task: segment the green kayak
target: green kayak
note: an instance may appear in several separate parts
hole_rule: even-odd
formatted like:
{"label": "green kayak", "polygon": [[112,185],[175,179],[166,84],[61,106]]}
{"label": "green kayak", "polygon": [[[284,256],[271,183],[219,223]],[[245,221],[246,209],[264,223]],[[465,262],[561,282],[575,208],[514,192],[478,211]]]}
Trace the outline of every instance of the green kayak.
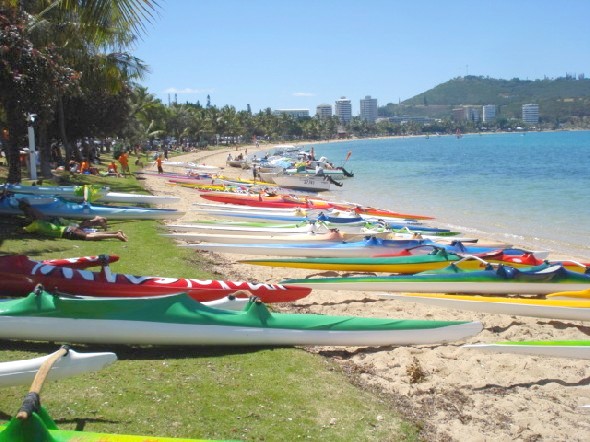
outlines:
{"label": "green kayak", "polygon": [[368,346],[425,344],[452,341],[474,335],[481,331],[483,325],[478,322],[433,321],[308,314],[289,314],[271,313],[263,303],[255,299],[247,303],[243,311],[234,311],[215,309],[203,305],[184,294],[157,297],[128,299],[112,298],[83,298],[52,295],[39,288],[25,298],[0,302],[0,338],[66,342],[153,345],[274,345],[278,346],[305,345]]}

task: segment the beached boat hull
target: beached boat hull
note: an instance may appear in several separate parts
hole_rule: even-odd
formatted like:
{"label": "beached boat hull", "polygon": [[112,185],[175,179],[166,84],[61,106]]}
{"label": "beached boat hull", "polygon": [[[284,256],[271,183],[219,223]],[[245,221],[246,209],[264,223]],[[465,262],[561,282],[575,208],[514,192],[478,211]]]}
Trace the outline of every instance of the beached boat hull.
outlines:
{"label": "beached boat hull", "polygon": [[275,243],[296,244],[301,243],[316,244],[320,244],[329,242],[334,243],[340,243],[343,241],[358,241],[364,238],[364,234],[356,234],[340,233],[337,237],[331,233],[314,233],[290,234],[270,233],[266,236],[262,236],[231,234],[192,233],[181,233],[161,234],[164,236],[183,241],[191,241],[208,242],[228,244],[254,244]]}
{"label": "beached boat hull", "polygon": [[[53,364],[47,376],[47,380],[51,381],[70,377],[89,372],[97,371],[113,363],[117,360],[116,354],[107,352],[93,353],[79,353],[70,349],[66,355],[61,357],[57,362]],[[0,362],[0,387],[5,387],[25,384],[30,385],[33,381],[36,374],[43,363],[53,356],[52,354],[46,356],[25,360]]]}
{"label": "beached boat hull", "polygon": [[[113,203],[142,204],[166,204],[177,203],[181,199],[178,197],[137,194],[121,192],[111,192],[107,187],[97,190],[93,190],[95,199],[93,200],[102,202]],[[83,186],[28,186],[12,184],[0,185],[0,190],[4,188],[13,193],[43,196],[54,196],[66,198],[66,199],[79,201],[84,199],[84,193]]]}
{"label": "beached boat hull", "polygon": [[585,290],[573,291],[567,291],[552,293],[546,296],[548,299],[563,300],[568,300],[566,299],[574,300],[578,300],[582,301],[585,300],[590,301],[590,288]]}
{"label": "beached boat hull", "polygon": [[473,344],[461,346],[464,348],[468,348],[491,353],[511,353],[525,355],[550,357],[580,359],[590,359],[590,341],[586,340],[580,341],[530,341],[508,342],[503,342],[491,344]]}
{"label": "beached boat hull", "polygon": [[388,252],[392,253],[418,244],[419,242],[411,240],[400,240],[394,244],[385,245],[381,243],[372,241],[366,241],[346,243],[312,244],[223,244],[213,243],[187,244],[181,246],[207,251],[248,255],[258,255],[312,257],[349,257],[372,256],[382,253]]}
{"label": "beached boat hull", "polygon": [[64,430],[59,430],[44,408],[40,406],[40,409],[32,414],[28,419],[24,420],[12,418],[6,426],[0,426],[0,442],[114,442],[203,442],[202,439],[173,438],[153,436],[143,436],[116,434],[98,433],[82,431]]}
{"label": "beached boat hull", "polygon": [[315,192],[330,191],[332,187],[332,182],[330,181],[328,176],[306,175],[301,176],[297,175],[278,175],[272,177],[273,182],[277,185],[284,188],[298,190]]}
{"label": "beached boat hull", "polygon": [[[322,258],[294,258],[272,259],[243,260],[239,262],[253,265],[275,267],[298,268],[318,270],[349,271],[360,272],[384,272],[402,274],[411,274],[444,268],[451,263],[459,261],[461,257],[454,254],[439,254],[397,256],[387,257]],[[459,266],[465,270],[480,270],[486,266],[480,260],[463,261]],[[524,264],[516,263],[512,260],[505,261],[501,260],[485,260],[490,263],[505,264],[518,268],[531,266]],[[569,265],[569,262],[564,261],[559,263],[563,265],[567,270],[582,273],[582,268],[577,265]],[[543,261],[539,259],[540,263],[535,265],[540,265]],[[590,293],[587,298],[590,299]]]}
{"label": "beached boat hull", "polygon": [[[444,253],[436,254],[399,256],[393,257],[363,257],[341,258],[299,258],[244,260],[239,262],[254,265],[276,267],[299,268],[318,270],[349,271],[360,272],[383,272],[403,274],[410,274],[447,267],[451,263],[462,259],[457,255],[448,255]],[[483,265],[477,261],[470,261],[463,264],[467,266],[461,268],[479,269]]]}
{"label": "beached boat hull", "polygon": [[383,294],[382,297],[408,302],[413,302],[455,309],[472,311],[482,313],[514,315],[554,319],[586,321],[590,320],[590,301],[567,301],[540,299],[531,299],[496,297],[468,296],[435,294],[406,294],[402,295],[390,294]]}
{"label": "beached boat hull", "polygon": [[271,313],[262,302],[251,301],[242,312],[219,310],[204,306],[184,294],[138,299],[80,299],[56,296],[39,290],[22,299],[0,302],[0,338],[109,344],[148,345],[311,345],[368,346],[428,344],[458,340],[481,332],[482,324],[475,322],[432,321],[367,318],[306,314],[285,314]]}
{"label": "beached boat hull", "polygon": [[[161,219],[177,219],[185,214],[174,209],[164,209],[118,206],[112,206],[73,202],[56,197],[48,200],[44,197],[37,197],[33,195],[21,195],[32,205],[39,210],[45,215],[51,217],[62,217],[70,219],[91,219],[97,216],[105,217],[109,220],[140,219],[152,220]],[[18,197],[6,197],[0,201],[0,214],[11,215],[23,215],[23,211],[18,208]]]}
{"label": "beached boat hull", "polygon": [[478,271],[465,271],[452,264],[445,269],[412,275],[333,278],[295,279],[283,281],[284,284],[295,284],[319,290],[345,290],[437,293],[494,294],[548,294],[564,288],[575,290],[581,290],[590,288],[590,276],[568,271],[560,266],[539,266],[527,271],[501,265],[497,270],[493,269]]}
{"label": "beached boat hull", "polygon": [[239,297],[257,296],[265,302],[291,302],[307,296],[311,290],[303,287],[285,286],[278,284],[257,283],[244,281],[203,280],[129,275],[112,273],[108,267],[99,272],[46,265],[22,255],[0,256],[0,294],[7,296],[23,296],[32,291],[37,284],[64,293],[103,297],[138,297],[168,295],[174,293],[185,292],[198,301],[212,301],[240,291],[247,291]]}

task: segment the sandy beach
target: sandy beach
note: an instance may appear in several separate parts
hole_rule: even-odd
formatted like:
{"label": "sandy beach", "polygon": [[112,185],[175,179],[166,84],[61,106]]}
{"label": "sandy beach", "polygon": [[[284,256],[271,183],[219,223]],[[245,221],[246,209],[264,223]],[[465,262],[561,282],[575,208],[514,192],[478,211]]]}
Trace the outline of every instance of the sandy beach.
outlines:
{"label": "sandy beach", "polygon": [[[478,335],[466,341],[430,346],[363,348],[310,347],[305,350],[334,359],[344,366],[354,382],[379,393],[407,418],[422,423],[424,439],[435,441],[504,441],[508,440],[531,441],[590,441],[590,408],[580,408],[590,402],[590,372],[587,361],[502,354],[487,354],[474,350],[460,348],[465,343],[488,343],[513,340],[565,340],[588,339],[590,328],[581,322],[531,318],[506,315],[488,315],[384,299],[374,292],[314,291],[307,298],[292,304],[283,304],[279,308],[286,311],[413,319],[476,320],[484,323],[484,330]],[[305,277],[315,271],[252,266],[236,263],[244,256],[229,254],[213,254],[195,251],[213,256],[218,265],[216,270],[225,278],[275,282],[294,277]],[[165,179],[144,174],[146,187],[152,194],[181,196],[182,201],[174,207],[187,213],[175,223],[198,220],[191,204],[204,201],[196,190],[169,185]],[[173,161],[190,161],[223,167],[229,151],[235,156],[236,152],[234,147],[220,150],[197,152],[175,157]],[[251,171],[225,167],[223,175],[251,179]],[[251,154],[257,151],[255,146],[244,146],[237,150]],[[262,144],[258,150],[269,149]]]}

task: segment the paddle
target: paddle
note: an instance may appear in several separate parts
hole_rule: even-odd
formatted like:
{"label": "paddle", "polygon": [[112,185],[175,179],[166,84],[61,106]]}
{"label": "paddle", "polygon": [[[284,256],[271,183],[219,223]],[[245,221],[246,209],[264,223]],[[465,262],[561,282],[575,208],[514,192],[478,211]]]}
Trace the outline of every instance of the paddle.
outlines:
{"label": "paddle", "polygon": [[28,394],[26,395],[22,405],[16,416],[17,419],[24,420],[28,419],[31,414],[39,409],[40,405],[40,398],[39,396],[43,385],[52,367],[58,360],[69,352],[69,346],[64,345],[41,365],[36,374]]}

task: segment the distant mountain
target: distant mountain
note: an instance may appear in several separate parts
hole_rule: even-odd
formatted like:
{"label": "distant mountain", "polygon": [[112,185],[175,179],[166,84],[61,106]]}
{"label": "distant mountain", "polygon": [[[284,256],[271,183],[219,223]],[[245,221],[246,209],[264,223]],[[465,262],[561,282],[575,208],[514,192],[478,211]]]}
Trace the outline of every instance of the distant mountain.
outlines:
{"label": "distant mountain", "polygon": [[442,118],[450,116],[452,108],[462,105],[470,105],[479,106],[487,104],[493,104],[497,106],[497,115],[507,118],[521,118],[521,104],[532,103],[539,104],[541,120],[552,121],[574,117],[590,116],[590,79],[578,78],[571,76],[551,80],[547,79],[530,81],[517,79],[504,80],[478,76],[466,76],[453,79],[404,101],[400,104],[388,104],[380,109],[380,115],[386,116],[397,115],[422,115]]}

